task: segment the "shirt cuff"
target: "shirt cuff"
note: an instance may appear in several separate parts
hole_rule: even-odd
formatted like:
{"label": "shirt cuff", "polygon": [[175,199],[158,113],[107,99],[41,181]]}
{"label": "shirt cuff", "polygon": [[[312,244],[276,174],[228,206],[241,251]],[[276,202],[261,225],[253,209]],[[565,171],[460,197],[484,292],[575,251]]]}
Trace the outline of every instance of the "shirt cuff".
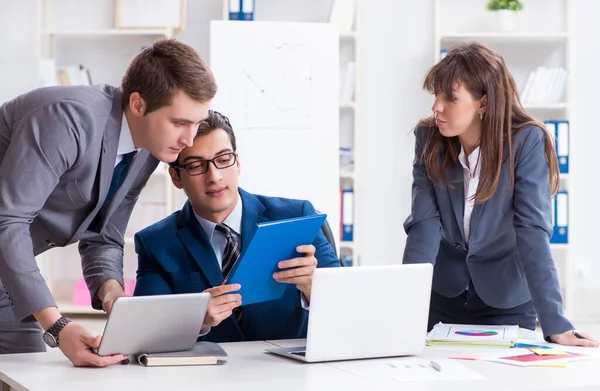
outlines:
{"label": "shirt cuff", "polygon": [[207,326],[203,328],[200,331],[198,336],[201,337],[205,336],[210,332],[211,328],[211,326]]}
{"label": "shirt cuff", "polygon": [[303,293],[301,291],[301,304],[302,308],[308,311],[309,311],[310,307],[310,305],[306,299]]}

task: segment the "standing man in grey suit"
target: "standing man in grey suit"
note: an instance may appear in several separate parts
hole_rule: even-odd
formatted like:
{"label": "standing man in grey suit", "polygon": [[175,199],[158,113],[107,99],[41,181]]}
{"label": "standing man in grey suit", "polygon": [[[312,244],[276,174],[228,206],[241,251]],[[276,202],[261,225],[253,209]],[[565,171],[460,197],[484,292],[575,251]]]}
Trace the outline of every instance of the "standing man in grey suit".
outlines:
{"label": "standing man in grey suit", "polygon": [[122,263],[125,228],[139,194],[160,161],[173,162],[185,147],[192,146],[198,125],[208,114],[210,104],[216,92],[216,85],[210,69],[192,48],[174,40],[162,40],[141,52],[130,64],[119,88],[108,86],[53,87],[34,90],[0,106],[0,353],[45,351],[46,346],[57,347],[77,366],[104,366],[120,362],[125,356],[100,357],[91,352],[90,348],[99,346],[100,336],[93,336],[82,326],[62,316],[36,264],[35,256],[51,248],[79,242],[83,273],[91,295],[93,308],[109,312],[116,297],[124,296]]}

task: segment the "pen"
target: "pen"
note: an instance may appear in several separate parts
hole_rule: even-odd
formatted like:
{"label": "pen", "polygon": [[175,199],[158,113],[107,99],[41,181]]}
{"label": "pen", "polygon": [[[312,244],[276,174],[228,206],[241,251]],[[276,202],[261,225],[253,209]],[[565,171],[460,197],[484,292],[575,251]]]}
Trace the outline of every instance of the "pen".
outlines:
{"label": "pen", "polygon": [[442,370],[442,368],[440,364],[435,361],[430,361],[430,362],[432,366],[436,371],[441,372]]}
{"label": "pen", "polygon": [[579,339],[585,339],[585,338],[575,331],[573,329],[573,332],[572,332],[575,337]]}

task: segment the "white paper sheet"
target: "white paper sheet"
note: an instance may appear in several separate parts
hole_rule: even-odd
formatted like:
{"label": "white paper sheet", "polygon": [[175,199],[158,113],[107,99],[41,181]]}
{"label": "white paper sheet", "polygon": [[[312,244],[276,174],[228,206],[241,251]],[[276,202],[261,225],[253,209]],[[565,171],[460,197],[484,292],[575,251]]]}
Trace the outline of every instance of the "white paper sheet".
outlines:
{"label": "white paper sheet", "polygon": [[397,358],[370,360],[344,361],[329,363],[332,366],[344,371],[358,376],[385,383],[410,382],[460,381],[485,379],[486,377],[455,360],[445,359],[433,359],[437,363],[441,366],[441,371],[436,370],[431,363],[432,359],[421,358],[415,357],[404,357],[402,358]]}

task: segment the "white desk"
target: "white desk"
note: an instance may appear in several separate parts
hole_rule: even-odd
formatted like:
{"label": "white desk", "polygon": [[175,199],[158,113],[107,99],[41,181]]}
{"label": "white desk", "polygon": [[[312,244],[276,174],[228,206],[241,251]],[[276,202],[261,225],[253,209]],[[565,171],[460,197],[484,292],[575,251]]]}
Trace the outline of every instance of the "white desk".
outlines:
{"label": "white desk", "polygon": [[[255,391],[362,390],[374,391],[379,390],[428,391],[439,390],[447,391],[554,390],[600,390],[600,377],[596,376],[600,366],[600,360],[570,362],[567,368],[523,368],[494,363],[460,361],[465,365],[485,376],[484,380],[468,381],[405,383],[394,382],[387,379],[375,379],[358,376],[350,371],[338,369],[335,363],[307,364],[265,353],[265,349],[274,346],[300,346],[304,341],[291,341],[280,341],[222,344],[229,356],[227,364],[217,366],[165,367],[146,368],[135,364],[117,365],[107,368],[75,368],[57,349],[47,353],[0,355],[0,381],[4,382],[5,389],[38,391],[43,390],[80,391],[110,391],[142,389],[146,391],[161,390],[232,390]],[[440,358],[452,355],[450,351],[427,347],[422,356]]]}

